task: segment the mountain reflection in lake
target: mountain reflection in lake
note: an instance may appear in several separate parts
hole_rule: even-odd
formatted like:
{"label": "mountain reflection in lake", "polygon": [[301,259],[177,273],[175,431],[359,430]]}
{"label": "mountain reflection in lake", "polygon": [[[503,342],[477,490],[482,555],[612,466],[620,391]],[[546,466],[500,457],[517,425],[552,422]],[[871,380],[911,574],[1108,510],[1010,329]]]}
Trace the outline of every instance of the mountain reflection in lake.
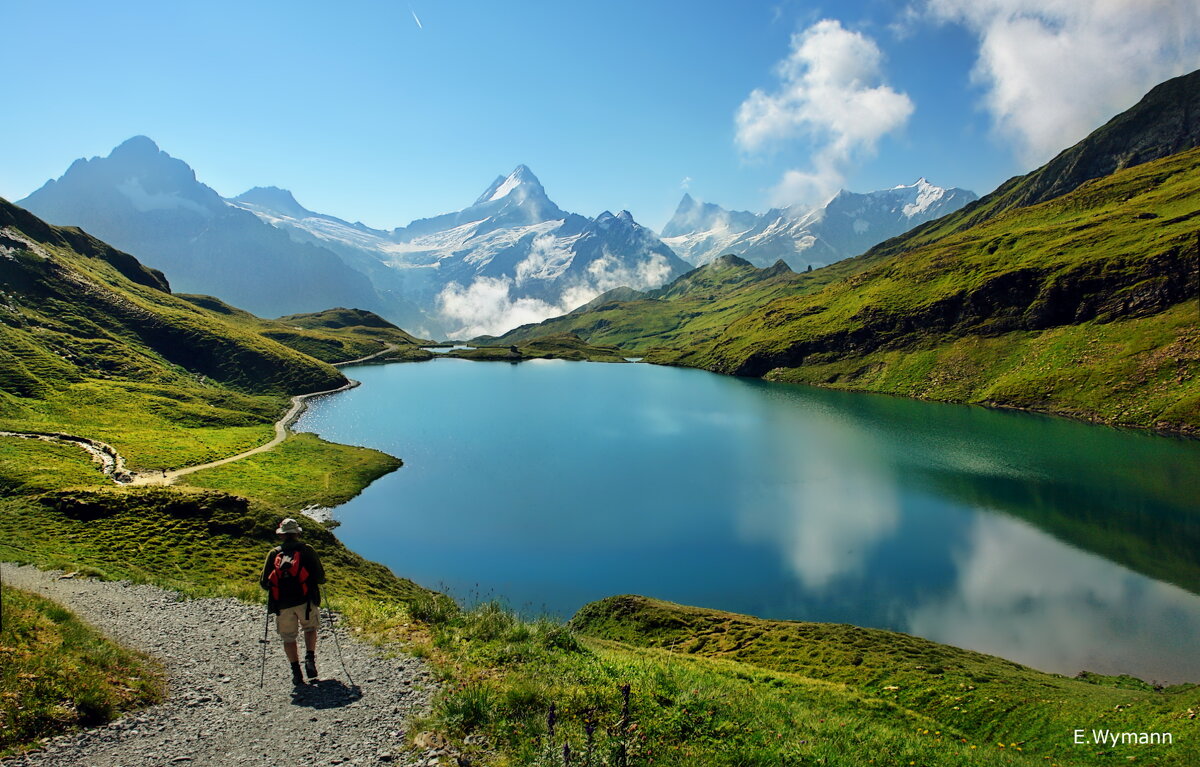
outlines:
{"label": "mountain reflection in lake", "polygon": [[520,609],[568,615],[588,601],[622,592],[768,617],[841,622],[900,630],[1058,672],[1132,673],[1147,679],[1200,682],[1200,661],[1191,645],[1200,628],[1200,508],[1200,444],[1029,415],[787,386],[656,366],[542,362],[503,365],[442,359],[429,363],[364,367],[347,371],[365,385],[316,402],[297,427],[333,440],[376,447],[404,459],[405,465],[338,510],[339,536],[355,550],[423,584],[463,596],[476,590],[501,596]]}

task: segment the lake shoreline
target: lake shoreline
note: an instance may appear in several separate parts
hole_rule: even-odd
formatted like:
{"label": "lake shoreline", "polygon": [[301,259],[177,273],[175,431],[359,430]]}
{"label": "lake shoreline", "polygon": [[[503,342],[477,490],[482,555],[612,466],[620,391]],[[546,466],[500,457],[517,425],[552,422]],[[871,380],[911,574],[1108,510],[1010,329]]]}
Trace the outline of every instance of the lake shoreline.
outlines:
{"label": "lake shoreline", "polygon": [[[337,510],[338,523],[347,524],[343,529],[338,531],[340,536],[361,553],[369,558],[378,560],[382,558],[386,564],[396,564],[387,560],[389,555],[381,555],[377,553],[378,544],[372,540],[366,549],[352,542],[358,534],[357,530],[364,522],[358,509],[354,510],[355,517],[348,517],[344,506]],[[1071,424],[1075,427],[1097,425],[1101,424],[1087,424],[1072,419],[1058,418],[1046,418],[1047,414],[1006,408],[990,408],[986,406],[975,408],[952,408],[953,411],[961,410],[967,413],[994,413],[998,415],[1014,415],[1019,414],[1039,416],[1029,423],[1035,428],[1043,422],[1053,424]],[[460,587],[454,587],[454,579],[446,570],[427,567],[423,573],[418,569],[410,569],[401,563],[402,571],[410,574],[419,581],[431,583],[435,582],[448,583],[450,588],[457,588],[462,593],[466,593],[471,590],[470,583],[475,583],[477,579],[465,583]],[[687,599],[679,600],[686,604],[693,604],[738,614],[761,616],[766,620],[797,619],[797,617],[787,618],[769,610],[763,611],[731,608],[727,603],[716,602],[702,599]],[[912,633],[911,629],[900,626],[870,622],[856,619],[851,615],[841,614],[833,618],[811,617],[812,620],[850,623],[863,626],[874,626],[886,629]],[[513,603],[545,604],[543,595],[537,594],[527,597],[512,593],[504,584],[506,576],[500,580],[478,581],[489,583],[501,593],[508,594]],[[575,613],[580,607],[608,594],[619,593],[625,589],[613,588],[606,591],[591,591],[588,596],[575,602],[573,607],[565,607],[556,611],[565,616],[569,616]],[[1023,658],[1018,654],[999,652],[995,648],[981,650],[1037,667],[1046,667],[1035,662],[1031,664],[1029,658]],[[1126,429],[1119,427],[1103,431],[1107,433],[1137,437],[1154,433],[1139,429]],[[842,396],[850,396],[854,393],[843,392],[816,387],[782,387],[782,390],[804,389],[815,391],[828,391],[835,395]],[[365,444],[370,444],[387,452],[408,456],[404,450],[397,450],[387,445],[366,440]],[[724,376],[713,376],[714,379],[750,382],[758,381],[758,383],[766,385],[773,383],[756,379],[752,379]],[[1137,676],[1143,676],[1147,678],[1156,678],[1155,673],[1159,676],[1163,676],[1162,672],[1138,672],[1132,666],[1124,669]],[[913,403],[920,402],[911,398],[892,396],[878,399],[890,401]],[[421,462],[423,471],[431,460],[435,461],[440,460],[434,455],[426,455]],[[329,438],[340,441],[345,441],[344,437],[335,434],[331,435],[321,430],[317,430]],[[1108,673],[1117,669],[1102,666],[1099,670],[1103,673]],[[674,366],[652,366],[658,369],[667,370],[674,369]],[[410,474],[413,470],[413,466],[410,461],[404,474]],[[1167,439],[1167,443],[1187,442],[1176,438]],[[1133,560],[1125,565],[1139,566],[1140,560]],[[957,643],[951,641],[947,643],[952,646],[964,646],[961,641]],[[497,369],[511,369],[511,365],[497,366]],[[363,438],[357,436],[353,441],[363,444]],[[1069,537],[1063,540],[1072,540],[1074,536],[1073,532],[1068,531]],[[416,502],[406,498],[406,507]],[[701,370],[696,368],[684,367],[680,370]],[[946,642],[945,639],[933,637],[934,641]],[[946,404],[961,404],[959,403],[928,403],[933,405]],[[663,594],[659,591],[659,595],[671,598],[669,594]],[[443,496],[439,491],[438,498],[443,500]],[[301,428],[310,428],[308,424],[304,424]],[[599,368],[606,368],[611,366],[603,365]],[[972,420],[968,415],[966,421]],[[878,392],[867,392],[872,395]],[[1089,668],[1097,668],[1094,664]],[[391,491],[383,490],[384,494]],[[928,636],[928,634],[913,634]],[[650,594],[656,593],[651,589]],[[811,618],[801,618],[807,620]]]}

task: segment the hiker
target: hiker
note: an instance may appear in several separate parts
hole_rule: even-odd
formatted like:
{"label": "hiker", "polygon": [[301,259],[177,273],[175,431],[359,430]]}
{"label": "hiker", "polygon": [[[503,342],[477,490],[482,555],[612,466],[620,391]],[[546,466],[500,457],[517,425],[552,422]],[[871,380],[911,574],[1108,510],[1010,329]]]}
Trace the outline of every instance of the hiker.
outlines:
{"label": "hiker", "polygon": [[268,590],[268,614],[276,614],[277,630],[283,641],[285,654],[291,666],[293,685],[305,686],[305,681],[301,673],[297,643],[299,632],[303,629],[306,652],[304,670],[310,680],[317,677],[315,654],[319,622],[320,584],[325,583],[325,574],[319,558],[311,546],[299,540],[302,529],[293,518],[284,518],[275,533],[282,537],[282,543],[268,552],[259,585]]}

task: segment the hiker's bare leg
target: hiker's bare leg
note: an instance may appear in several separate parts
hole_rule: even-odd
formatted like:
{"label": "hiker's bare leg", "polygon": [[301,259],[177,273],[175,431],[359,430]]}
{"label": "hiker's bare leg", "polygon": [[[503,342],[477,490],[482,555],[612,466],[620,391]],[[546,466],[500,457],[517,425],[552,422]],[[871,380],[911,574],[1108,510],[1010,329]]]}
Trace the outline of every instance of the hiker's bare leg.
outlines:
{"label": "hiker's bare leg", "polygon": [[311,652],[315,652],[317,641],[317,637],[318,631],[314,629],[315,630],[308,630],[304,632],[304,638],[306,651]]}
{"label": "hiker's bare leg", "polygon": [[[295,663],[299,661],[297,641],[286,641],[283,643],[285,654],[289,662]],[[306,644],[307,642],[307,633],[306,635]]]}

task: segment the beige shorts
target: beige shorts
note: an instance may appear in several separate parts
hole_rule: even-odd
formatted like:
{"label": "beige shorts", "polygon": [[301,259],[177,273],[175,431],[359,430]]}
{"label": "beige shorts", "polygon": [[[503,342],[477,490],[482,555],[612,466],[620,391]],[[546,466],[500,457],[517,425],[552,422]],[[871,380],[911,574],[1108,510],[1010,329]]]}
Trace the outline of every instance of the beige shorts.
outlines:
{"label": "beige shorts", "polygon": [[[319,626],[319,607],[315,605],[303,604],[282,609],[277,616],[277,631],[284,642],[296,642],[301,629],[305,631],[317,630]],[[304,616],[308,611],[308,618]]]}

